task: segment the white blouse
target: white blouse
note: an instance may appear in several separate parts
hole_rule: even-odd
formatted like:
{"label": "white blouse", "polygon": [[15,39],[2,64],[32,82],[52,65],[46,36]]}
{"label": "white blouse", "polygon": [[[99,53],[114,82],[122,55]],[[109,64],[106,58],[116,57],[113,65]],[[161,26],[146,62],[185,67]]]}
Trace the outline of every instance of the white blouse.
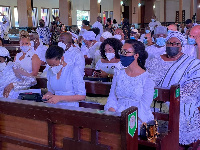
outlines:
{"label": "white blouse", "polygon": [[121,63],[120,61],[117,63],[102,63],[101,59],[99,59],[99,60],[96,64],[96,65],[95,69],[98,70],[102,70],[109,74],[114,74],[114,73],[116,69],[119,70],[123,68],[124,68]]}
{"label": "white blouse", "polygon": [[126,74],[125,69],[123,69],[116,72],[113,78],[110,93],[108,98],[107,103],[105,106],[105,110],[107,110],[112,107],[117,111],[115,112],[121,112],[128,108],[132,106],[138,107],[138,117],[143,121],[138,120],[138,126],[139,128],[142,122],[147,122],[154,119],[154,117],[151,111],[150,106],[153,100],[154,90],[155,83],[153,81],[149,76],[149,73],[147,72],[135,77],[131,77]]}
{"label": "white blouse", "polygon": [[16,61],[14,61],[18,64],[20,64],[21,68],[22,68],[28,72],[28,73],[32,73],[32,58],[35,53],[36,52],[32,49],[28,51],[25,56],[24,59],[20,60],[18,59],[24,54],[22,52],[18,53],[17,53],[16,57]]}
{"label": "white blouse", "polygon": [[[56,95],[86,95],[85,84],[84,80],[83,79],[82,73],[81,73],[79,68],[70,66],[71,65],[66,65],[66,66],[62,68],[62,70],[61,75],[59,79],[57,79],[57,75],[52,72],[51,68],[50,67],[47,73],[47,85],[48,91]],[[79,103],[77,102],[69,102],[63,101],[56,104],[63,105],[79,107]]]}

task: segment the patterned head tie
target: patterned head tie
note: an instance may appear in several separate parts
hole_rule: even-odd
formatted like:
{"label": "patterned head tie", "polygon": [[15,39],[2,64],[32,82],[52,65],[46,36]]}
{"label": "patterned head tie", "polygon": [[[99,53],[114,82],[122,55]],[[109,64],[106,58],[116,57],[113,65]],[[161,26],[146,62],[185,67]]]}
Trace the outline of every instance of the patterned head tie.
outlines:
{"label": "patterned head tie", "polygon": [[170,38],[174,37],[178,38],[181,42],[182,46],[186,44],[187,43],[187,39],[186,41],[185,36],[183,36],[181,32],[177,31],[172,31],[174,32],[169,33],[167,37],[166,36],[166,40],[167,42]]}

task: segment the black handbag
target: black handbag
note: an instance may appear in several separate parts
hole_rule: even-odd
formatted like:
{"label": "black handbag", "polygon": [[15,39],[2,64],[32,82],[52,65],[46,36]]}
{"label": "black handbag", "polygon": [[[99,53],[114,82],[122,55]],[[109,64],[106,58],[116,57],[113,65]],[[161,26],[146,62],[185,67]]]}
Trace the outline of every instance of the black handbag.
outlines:
{"label": "black handbag", "polygon": [[18,99],[25,100],[34,101],[39,102],[43,102],[41,94],[37,93],[20,93],[18,97]]}

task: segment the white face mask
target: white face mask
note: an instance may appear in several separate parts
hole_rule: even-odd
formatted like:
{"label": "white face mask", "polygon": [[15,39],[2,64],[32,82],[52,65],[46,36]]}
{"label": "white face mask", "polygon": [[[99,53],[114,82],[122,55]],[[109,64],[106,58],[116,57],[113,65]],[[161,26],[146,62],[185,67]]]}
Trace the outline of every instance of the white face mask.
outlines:
{"label": "white face mask", "polygon": [[65,50],[66,50],[66,46],[63,42],[59,42],[58,45],[60,47],[64,49]]}
{"label": "white face mask", "polygon": [[115,53],[105,53],[106,56],[109,61],[115,57]]}
{"label": "white face mask", "polygon": [[28,46],[20,46],[20,50],[21,48],[22,52],[27,53],[30,49],[32,47]]}
{"label": "white face mask", "polygon": [[6,63],[4,62],[2,63],[0,63],[0,71],[3,71],[5,69],[6,65]]}
{"label": "white face mask", "polygon": [[119,40],[121,40],[122,36],[121,38],[121,35],[117,34],[113,36],[115,38]]}
{"label": "white face mask", "polygon": [[[51,67],[52,72],[55,74],[57,74],[63,67],[63,65],[58,64],[60,65]],[[61,59],[60,62],[61,64]]]}
{"label": "white face mask", "polygon": [[152,22],[156,21],[154,20],[156,19],[151,19]]}

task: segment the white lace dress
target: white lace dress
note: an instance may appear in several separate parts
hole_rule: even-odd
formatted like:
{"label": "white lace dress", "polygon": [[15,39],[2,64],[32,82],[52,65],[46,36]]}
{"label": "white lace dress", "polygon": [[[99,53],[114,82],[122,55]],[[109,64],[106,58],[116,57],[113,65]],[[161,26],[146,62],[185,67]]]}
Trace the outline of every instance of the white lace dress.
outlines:
{"label": "white lace dress", "polygon": [[36,52],[32,49],[30,50],[26,53],[26,54],[24,59],[20,60],[18,59],[24,54],[22,52],[18,53],[17,52],[16,59],[15,63],[20,65],[21,67],[22,68],[29,73],[32,73],[32,58],[35,53]]}
{"label": "white lace dress", "polygon": [[199,96],[200,90],[200,61],[191,57],[187,55],[183,55],[181,58],[176,61],[165,61],[160,57],[155,58],[148,62],[146,64],[147,70],[155,77],[153,77],[156,84],[156,85],[164,87],[169,87],[175,83],[179,83],[180,85],[180,104],[179,137],[179,143],[183,144],[188,145],[196,141],[196,140],[200,140],[200,114],[198,108],[199,106],[200,108],[200,94]]}
{"label": "white lace dress", "polygon": [[116,72],[113,78],[112,84],[109,96],[107,102],[105,106],[105,110],[107,110],[112,107],[113,108],[118,112],[121,112],[126,109],[132,106],[138,107],[138,117],[143,121],[138,120],[138,129],[140,129],[140,126],[142,122],[147,122],[154,119],[154,117],[151,111],[150,106],[153,100],[154,90],[155,83],[153,81],[149,76],[149,73],[147,72],[135,77],[131,77],[126,74],[125,69],[123,69]]}
{"label": "white lace dress", "polygon": [[[82,73],[79,68],[68,65],[66,65],[62,70],[61,75],[59,79],[57,79],[57,75],[54,74],[51,70],[51,68],[48,69],[47,76],[47,85],[48,91],[56,95],[86,95],[85,87],[85,83],[83,79]],[[60,105],[73,106],[78,107],[80,103],[76,102],[69,102],[63,101],[56,104]]]}
{"label": "white lace dress", "polygon": [[[19,94],[19,90],[25,90],[34,85],[37,83],[36,79],[34,77],[30,77],[23,75],[24,73],[24,71],[20,68],[16,66],[14,65],[16,64],[9,62],[6,67],[2,72],[0,70],[0,97],[3,97],[4,88],[11,83],[13,83],[14,87],[14,88],[9,94],[9,98],[17,99]],[[14,67],[15,71],[13,69]]]}
{"label": "white lace dress", "polygon": [[115,70],[117,69],[118,70],[124,68],[121,63],[121,61],[120,61],[117,63],[102,63],[101,58],[97,63],[95,69],[98,70],[102,70],[109,74],[114,74]]}

